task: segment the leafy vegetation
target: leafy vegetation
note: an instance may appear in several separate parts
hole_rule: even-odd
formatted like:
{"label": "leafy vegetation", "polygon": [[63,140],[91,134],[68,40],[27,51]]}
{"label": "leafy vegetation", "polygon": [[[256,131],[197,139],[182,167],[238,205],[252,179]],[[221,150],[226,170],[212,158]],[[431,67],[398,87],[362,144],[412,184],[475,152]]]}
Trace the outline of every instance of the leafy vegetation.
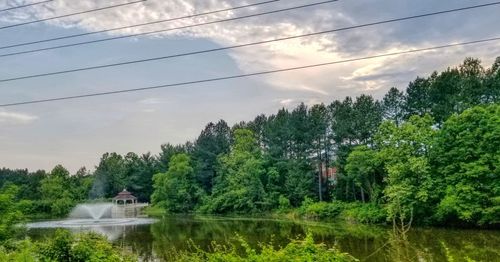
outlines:
{"label": "leafy vegetation", "polygon": [[229,154],[220,158],[220,174],[215,183],[213,194],[205,200],[205,206],[202,208],[208,212],[215,213],[238,212],[243,213],[250,213],[266,209],[267,196],[261,178],[264,174],[263,162],[260,151],[253,134],[250,130],[238,129],[234,135],[234,144]]}
{"label": "leafy vegetation", "polygon": [[401,221],[411,221],[413,217],[424,218],[428,217],[433,203],[438,196],[434,193],[436,189],[437,176],[433,175],[429,161],[429,157],[431,144],[436,132],[432,127],[432,118],[427,115],[423,117],[413,116],[406,122],[399,126],[392,122],[385,122],[380,126],[379,131],[376,137],[376,144],[379,149],[378,153],[383,161],[386,173],[385,179],[387,184],[384,190],[384,194],[387,200],[387,204],[388,218],[393,221],[397,219]]}
{"label": "leafy vegetation", "polygon": [[195,204],[202,200],[204,191],[194,182],[194,170],[190,164],[190,157],[185,154],[179,154],[173,156],[170,162],[170,167],[166,173],[161,173],[154,175],[153,179],[154,183],[154,192],[152,196],[153,204],[164,209],[169,212],[178,213],[186,213],[191,211],[195,208]]}
{"label": "leafy vegetation", "polygon": [[0,169],[0,188],[12,186],[16,187],[14,198],[16,203],[23,203],[25,214],[30,218],[62,217],[68,214],[77,202],[87,201],[89,192],[92,186],[93,180],[85,168],[80,169],[75,175],[71,176],[67,170],[59,164],[49,173],[42,171],[38,171],[34,173],[29,173],[25,170],[16,170]]}
{"label": "leafy vegetation", "polygon": [[336,218],[342,211],[344,207],[343,203],[339,202],[328,203],[324,202],[313,202],[310,198],[306,198],[299,209],[299,214],[303,217],[309,219],[323,219],[323,220]]}
{"label": "leafy vegetation", "polygon": [[34,243],[28,240],[26,240],[16,243],[15,247],[8,250],[4,249],[0,249],[0,261],[13,261],[11,262],[24,261],[34,262],[43,261],[66,262],[68,261],[83,262],[128,262],[137,261],[136,257],[128,253],[124,250],[110,244],[105,237],[95,233],[85,233],[74,235],[68,231],[62,230],[58,230],[54,237],[45,242]]}
{"label": "leafy vegetation", "polygon": [[435,163],[436,173],[441,174],[443,178],[442,183],[443,196],[438,205],[437,218],[443,222],[462,222],[472,224],[498,224],[500,220],[500,156],[499,152],[500,144],[500,105],[485,107],[475,107],[466,111],[462,114],[453,116],[446,121],[436,140],[435,151],[432,159]]}
{"label": "leafy vegetation", "polygon": [[300,209],[306,217],[331,219],[335,217],[361,222],[397,221],[405,223],[494,227],[499,225],[500,188],[498,176],[499,144],[500,58],[489,68],[484,68],[478,59],[467,58],[460,66],[433,73],[427,77],[419,77],[410,83],[404,92],[392,87],[380,101],[366,94],[309,107],[302,103],[291,109],[282,108],[276,114],[257,116],[253,121],[236,123],[232,128],[224,121],[209,123],[195,140],[181,145],[164,144],[159,155],[129,153],[125,155],[105,152],[94,171],[81,170],[71,175],[63,166],[57,166],[50,172],[0,169],[0,188],[15,186],[13,201],[24,203],[30,217],[64,217],[76,203],[91,199],[109,199],[125,188],[134,193],[143,202],[151,202],[170,213],[199,212],[223,214],[245,214]]}
{"label": "leafy vegetation", "polygon": [[29,202],[23,201],[18,202],[16,199],[16,195],[18,194],[19,188],[15,186],[11,185],[7,185],[0,189],[0,244],[5,241],[15,236],[22,228],[15,226],[24,220],[24,212],[30,204]]}
{"label": "leafy vegetation", "polygon": [[262,262],[267,261],[274,262],[289,261],[320,262],[334,261],[338,262],[359,261],[349,255],[341,252],[333,248],[329,248],[321,244],[315,244],[312,235],[308,234],[304,240],[297,240],[293,241],[281,249],[275,249],[272,244],[264,244],[260,246],[260,252],[253,248],[243,239],[239,238],[240,246],[225,246],[217,244],[213,244],[213,252],[207,252],[200,249],[195,249],[194,252],[182,252],[174,253],[172,261],[184,261],[188,262],[205,261],[215,262],[216,261],[231,261],[235,262],[242,261]]}
{"label": "leafy vegetation", "polygon": [[387,218],[387,213],[386,209],[381,206],[374,203],[351,202],[344,204],[344,208],[340,216],[345,220],[349,222],[357,223],[370,224],[381,224],[385,222]]}

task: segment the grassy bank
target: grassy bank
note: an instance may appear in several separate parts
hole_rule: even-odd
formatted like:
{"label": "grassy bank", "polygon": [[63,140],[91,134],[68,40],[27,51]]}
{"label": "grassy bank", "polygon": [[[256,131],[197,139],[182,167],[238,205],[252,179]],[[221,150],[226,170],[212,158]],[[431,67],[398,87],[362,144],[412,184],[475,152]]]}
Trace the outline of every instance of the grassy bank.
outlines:
{"label": "grassy bank", "polygon": [[[235,213],[219,214],[209,214],[197,212],[190,213],[191,215],[200,216],[206,215],[215,216],[222,216],[225,218],[258,218],[275,219],[295,221],[330,222],[336,222],[360,224],[385,225],[387,215],[385,210],[382,206],[371,203],[364,203],[356,202],[352,203],[336,202],[314,202],[306,199],[300,207],[294,208],[287,206],[272,211],[246,214]],[[166,210],[156,206],[150,206],[144,212],[151,217],[162,217],[170,215]]]}
{"label": "grassy bank", "polygon": [[382,206],[372,203],[364,203],[358,202],[346,203],[338,201],[334,202],[314,202],[306,199],[299,208],[285,208],[277,210],[273,213],[274,216],[279,217],[283,217],[289,219],[295,219],[319,221],[334,222],[342,221],[343,222],[367,224],[386,224],[386,220],[387,214],[385,210]]}

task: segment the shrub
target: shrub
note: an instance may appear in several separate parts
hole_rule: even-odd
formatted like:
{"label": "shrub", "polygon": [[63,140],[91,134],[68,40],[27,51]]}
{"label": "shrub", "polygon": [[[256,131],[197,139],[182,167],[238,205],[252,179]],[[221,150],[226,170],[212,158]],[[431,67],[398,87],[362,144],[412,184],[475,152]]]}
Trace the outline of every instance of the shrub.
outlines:
{"label": "shrub", "polygon": [[301,204],[300,209],[304,209],[311,205],[315,203],[311,198],[307,197],[305,197]]}
{"label": "shrub", "polygon": [[314,203],[308,198],[306,198],[299,209],[300,215],[308,219],[332,219],[338,216],[342,211],[344,207],[342,202],[334,202],[330,203],[324,202],[318,202]]}
{"label": "shrub", "polygon": [[312,235],[308,234],[304,240],[297,240],[293,241],[283,248],[279,249],[275,249],[272,244],[261,245],[260,252],[250,247],[246,241],[240,237],[238,239],[239,245],[227,246],[213,244],[213,252],[207,252],[195,247],[193,252],[183,251],[172,255],[171,261],[190,262],[197,262],[206,261],[211,262],[222,261],[245,262],[243,261],[266,262],[282,262],[293,261],[316,262],[321,262],[334,261],[338,262],[357,261],[355,258],[346,253],[342,253],[335,249],[326,247],[324,244],[315,244]]}
{"label": "shrub", "polygon": [[22,227],[15,226],[24,220],[24,216],[23,211],[26,209],[24,200],[20,202],[16,201],[16,196],[19,191],[19,187],[12,185],[7,185],[0,189],[0,243],[1,243],[15,236],[22,231]]}
{"label": "shrub", "polygon": [[337,201],[329,203],[327,202],[315,202],[307,197],[298,209],[298,213],[302,218],[309,219],[326,220],[338,217],[339,215],[344,219],[349,222],[369,224],[377,224],[384,223],[387,217],[387,213],[385,209],[379,205],[372,203],[359,203],[361,202],[347,203]]}
{"label": "shrub", "polygon": [[279,206],[279,210],[282,211],[286,211],[290,209],[291,208],[291,204],[289,199],[282,195],[280,195],[278,200]]}
{"label": "shrub", "polygon": [[345,208],[342,213],[342,217],[346,220],[350,222],[362,223],[369,224],[373,224],[382,223],[386,221],[387,215],[386,210],[376,204],[372,203],[362,203],[357,202],[345,204]]}
{"label": "shrub", "polygon": [[58,230],[54,237],[43,243],[34,243],[28,240],[14,242],[10,243],[9,248],[0,246],[0,261],[5,262],[9,261],[14,262],[20,261],[27,262],[37,262],[41,261],[62,262],[72,261],[73,262],[128,262],[137,261],[137,258],[127,253],[123,249],[114,247],[109,243],[105,237],[95,233],[85,233],[76,235],[72,235],[69,231],[63,230]]}
{"label": "shrub", "polygon": [[[28,240],[23,241],[15,242],[8,243],[11,247],[7,248],[0,246],[0,261],[5,262],[10,261],[15,262],[19,261],[26,262],[36,262],[37,260],[36,256],[34,255],[36,250],[35,246],[32,242]],[[16,245],[13,247],[10,245]]]}

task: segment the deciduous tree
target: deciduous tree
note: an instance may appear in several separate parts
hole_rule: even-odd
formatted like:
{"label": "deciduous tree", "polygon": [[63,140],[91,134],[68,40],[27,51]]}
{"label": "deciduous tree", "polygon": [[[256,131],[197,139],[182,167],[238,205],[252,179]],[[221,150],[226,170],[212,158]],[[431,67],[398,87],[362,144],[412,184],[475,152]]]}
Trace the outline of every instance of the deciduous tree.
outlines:
{"label": "deciduous tree", "polygon": [[154,184],[154,191],[152,195],[152,203],[155,205],[163,208],[169,212],[176,213],[186,213],[194,210],[195,206],[201,201],[203,195],[203,191],[197,184],[194,177],[194,170],[192,166],[190,157],[186,154],[178,154],[173,156],[170,162],[168,171],[165,173],[161,173],[155,174],[153,178]]}
{"label": "deciduous tree", "polygon": [[443,185],[445,192],[444,197],[440,202],[437,214],[442,222],[450,221],[454,223],[458,220],[473,224],[495,224],[500,222],[500,105],[492,105],[472,108],[459,115],[455,115],[448,119],[439,133],[433,155],[434,163],[437,171],[444,179]]}

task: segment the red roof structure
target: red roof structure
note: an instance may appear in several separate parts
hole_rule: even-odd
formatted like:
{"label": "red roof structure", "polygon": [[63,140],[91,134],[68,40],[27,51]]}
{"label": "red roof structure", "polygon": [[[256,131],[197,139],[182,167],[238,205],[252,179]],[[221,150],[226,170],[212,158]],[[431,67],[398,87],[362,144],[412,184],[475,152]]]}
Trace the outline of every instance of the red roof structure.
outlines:
{"label": "red roof structure", "polygon": [[128,192],[127,189],[123,189],[123,191],[119,193],[117,193],[119,194],[112,199],[115,200],[135,200],[138,198],[134,196],[133,197],[132,193]]}

